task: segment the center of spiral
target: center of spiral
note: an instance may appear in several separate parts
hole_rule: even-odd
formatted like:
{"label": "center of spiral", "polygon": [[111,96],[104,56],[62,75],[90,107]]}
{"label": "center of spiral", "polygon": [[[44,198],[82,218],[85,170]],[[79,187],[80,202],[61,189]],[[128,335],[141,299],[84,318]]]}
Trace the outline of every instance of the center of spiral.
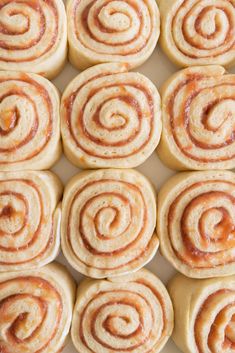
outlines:
{"label": "center of spiral", "polygon": [[196,28],[199,33],[200,33],[205,37],[209,37],[216,33],[219,27],[220,17],[218,13],[214,11],[214,9],[215,8],[211,7],[203,10],[199,15],[198,20],[196,24]]}
{"label": "center of spiral", "polygon": [[117,317],[113,316],[109,315],[111,316],[108,316],[104,323],[104,328],[113,335],[118,335],[118,332],[120,332],[120,328],[124,326],[126,326],[131,323],[131,319],[125,316]]}
{"label": "center of spiral", "polygon": [[9,28],[9,33],[12,34],[18,34],[18,35],[26,33],[29,29],[29,20],[28,16],[23,14],[24,13],[18,13],[17,11],[13,11],[9,13],[9,16],[12,24],[14,23],[13,29]]}
{"label": "center of spiral", "polygon": [[105,103],[101,108],[99,115],[100,124],[105,128],[109,130],[113,130],[118,129],[125,127],[125,126],[128,121],[127,112],[124,111],[123,107],[123,105],[121,110],[120,102],[118,99],[114,99]]}
{"label": "center of spiral", "polygon": [[117,210],[113,207],[103,207],[97,214],[96,219],[98,226],[98,230],[101,235],[110,237],[112,234],[111,230],[113,229],[111,228],[115,228],[116,219],[117,215]]}
{"label": "center of spiral", "polygon": [[18,121],[19,116],[18,112],[16,108],[10,110],[6,110],[0,113],[0,134],[5,135],[11,132],[15,127]]}
{"label": "center of spiral", "polygon": [[120,7],[120,3],[117,1],[118,2],[113,2],[102,8],[99,14],[99,19],[105,28],[111,29],[117,31],[123,31],[127,30],[130,26],[131,22],[129,17],[124,11],[123,4],[121,4],[122,8]]}
{"label": "center of spiral", "polygon": [[16,195],[11,194],[7,195],[3,193],[4,194],[0,194],[0,233],[14,235],[12,234],[16,233],[21,230],[25,223],[25,219],[27,212],[27,208],[24,202],[24,200],[22,200]]}
{"label": "center of spiral", "polygon": [[103,313],[106,317],[103,323],[103,327],[108,333],[114,337],[126,338],[135,334],[139,327],[140,321],[139,315],[135,308],[128,303],[124,300],[120,300],[115,303],[115,307],[113,302],[109,303],[104,309]]}

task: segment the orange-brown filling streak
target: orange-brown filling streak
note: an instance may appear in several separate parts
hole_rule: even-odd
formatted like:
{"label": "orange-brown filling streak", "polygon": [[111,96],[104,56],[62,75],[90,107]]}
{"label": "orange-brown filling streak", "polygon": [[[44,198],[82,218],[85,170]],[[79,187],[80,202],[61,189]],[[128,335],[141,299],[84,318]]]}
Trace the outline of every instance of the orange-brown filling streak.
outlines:
{"label": "orange-brown filling streak", "polygon": [[[106,143],[100,139],[98,139],[90,135],[86,129],[83,123],[83,115],[87,101],[83,106],[79,115],[77,124],[82,127],[84,135],[85,135],[92,141],[101,146],[124,146],[128,143],[132,141],[140,134],[140,130],[141,122],[143,118],[141,109],[136,99],[125,94],[121,96],[116,96],[111,99],[117,98],[132,106],[137,112],[138,117],[139,121],[139,126],[133,135],[129,137],[129,139],[122,142],[111,144]],[[76,91],[71,94],[65,102],[66,114],[66,120],[69,131],[74,141],[79,148],[91,156],[99,157],[99,155],[96,155],[79,143],[79,139],[76,137],[74,132],[72,128],[72,124],[71,119],[74,101],[81,90],[86,84],[94,80],[104,76],[108,76],[112,75],[114,76],[116,75],[107,73],[103,75],[102,74],[92,78],[86,82]],[[128,84],[128,86],[136,88],[142,91],[146,97],[148,102],[151,114],[149,118],[151,127],[149,135],[143,144],[137,149],[128,154],[122,155],[117,155],[115,154],[115,158],[126,158],[131,156],[137,153],[143,149],[148,143],[153,133],[154,111],[154,104],[153,99],[150,93],[142,86],[134,83],[132,84]],[[98,109],[95,113],[93,118],[96,123],[99,119],[98,115],[104,103],[108,102],[106,101],[101,103],[100,107]],[[90,93],[89,98],[90,100],[100,89],[96,89]],[[122,87],[122,83],[117,85],[113,85],[105,86],[105,89],[119,86]],[[114,157],[106,155],[108,156],[100,156],[100,158],[105,159],[113,159]],[[107,128],[108,132],[109,131],[114,129]]]}
{"label": "orange-brown filling streak", "polygon": [[[44,221],[44,209],[42,197],[36,185],[32,181],[26,180],[21,179],[20,182],[25,184],[33,188],[37,194],[40,204],[41,213],[39,222],[38,227],[34,234],[32,235],[31,240],[24,245],[20,247],[12,247],[0,246],[0,250],[8,252],[12,252],[26,251],[36,242],[39,235],[40,235],[41,229]],[[26,211],[22,225],[21,229],[14,233],[13,237],[19,236],[23,228],[27,226],[29,220],[28,217],[28,210],[31,205],[28,204],[28,200],[22,195],[18,193],[13,192],[9,190],[4,192],[5,193],[0,193],[0,197],[3,195],[12,195],[20,199],[24,203]],[[54,226],[52,221],[51,233],[48,241],[42,249],[39,254],[27,260],[18,262],[11,262],[11,265],[15,265],[29,262],[35,259],[43,256],[50,246],[53,241],[55,235],[54,232]],[[3,211],[0,215],[0,221],[2,217],[10,217],[14,216],[15,211],[9,206],[7,210]],[[11,179],[6,182],[19,182],[19,179]],[[0,261],[0,265],[9,265],[9,262]],[[4,237],[4,232],[0,230],[0,237]],[[0,184],[5,182],[4,180],[0,182]]]}
{"label": "orange-brown filling streak", "polygon": [[[37,37],[24,44],[24,46],[15,44],[15,43],[11,45],[7,44],[2,40],[0,40],[0,48],[5,50],[14,51],[29,50],[39,44],[43,37],[45,33],[46,29],[46,21],[45,16],[43,10],[40,6],[38,1],[34,0],[26,0],[28,1],[20,0],[14,0],[15,3],[24,4],[30,7],[39,14],[40,20],[40,31]],[[58,23],[58,11],[56,6],[53,0],[43,0],[47,5],[51,7],[53,13],[56,20],[56,30],[49,45],[40,53],[40,57],[44,55],[50,51],[55,44],[58,37],[58,30],[59,32]],[[9,30],[0,23],[0,34],[9,35],[13,36],[25,34],[30,28],[30,19],[27,14],[23,12],[22,15],[27,19],[27,25],[26,29],[19,32]],[[1,57],[0,60],[6,62],[14,62],[16,63],[33,61],[39,57],[35,55],[23,59],[19,57],[17,59],[13,59],[10,55],[6,58]],[[12,2],[11,0],[2,0],[0,6],[0,12],[3,7]],[[12,11],[11,16],[17,15],[21,14],[17,11]]]}
{"label": "orange-brown filling streak", "polygon": [[[137,304],[138,303],[123,300],[119,301],[118,300],[106,303],[101,306],[93,312],[91,320],[92,325],[91,328],[92,337],[101,345],[108,349],[116,351],[122,351],[131,352],[145,344],[150,338],[152,334],[151,330],[148,336],[144,335],[144,324],[143,319],[141,316],[141,311]],[[111,317],[108,317],[103,324],[105,331],[115,338],[129,339],[142,336],[143,340],[137,344],[125,349],[121,348],[120,349],[112,347],[109,343],[101,340],[96,333],[96,329],[95,327],[97,318],[101,310],[109,306],[114,306],[123,305],[134,307],[139,314],[139,318],[140,322],[136,330],[132,333],[128,335],[121,335],[117,333],[115,329],[111,324]],[[128,293],[130,296],[132,293],[131,291],[123,290],[114,290],[110,292],[103,292],[101,291],[90,300],[82,312],[81,317],[79,331],[80,338],[82,342],[87,349],[91,350],[92,353],[97,353],[92,350],[87,341],[85,335],[83,331],[83,324],[85,320],[87,310],[94,300],[105,294],[114,293]],[[165,306],[161,297],[159,293],[143,279],[135,282],[146,286],[150,289],[160,302],[162,307],[163,314],[164,326],[162,333],[163,336],[166,328],[166,317]],[[154,313],[151,305],[145,297],[138,293],[142,300],[144,300],[150,309],[152,318],[154,321]],[[129,319],[124,314],[122,318],[127,323]],[[148,353],[153,350],[150,350]]]}
{"label": "orange-brown filling streak", "polygon": [[[176,216],[175,211],[177,207],[184,195],[190,193],[193,189],[197,188],[206,183],[214,184],[222,182],[220,180],[213,180],[202,183],[199,182],[194,184],[187,188],[180,194],[177,197],[171,205],[168,214],[168,236],[171,244],[171,248],[178,259],[189,266],[195,268],[202,268],[196,265],[201,259],[210,260],[215,254],[214,252],[202,251],[195,247],[189,235],[189,230],[187,224],[188,216],[195,206],[202,204],[211,198],[219,199],[220,197],[227,198],[229,202],[235,205],[235,199],[233,195],[221,191],[215,191],[207,192],[196,197],[185,207],[180,223],[180,236],[185,248],[187,251],[187,257],[180,253],[174,246],[172,241],[173,237],[171,230],[171,224]],[[220,243],[228,245],[228,249],[235,248],[235,226],[231,218],[226,209],[216,208],[223,215],[223,219],[216,225],[215,234],[217,229],[218,235],[214,234],[206,234],[204,228],[204,217],[206,217],[207,210],[203,213],[201,218],[198,223],[201,241],[206,249],[211,243]],[[216,252],[217,256],[221,252],[221,263],[217,264],[217,266],[224,265],[224,255],[223,257],[224,250]],[[225,181],[232,186],[235,187],[235,183]],[[226,264],[233,263],[234,259],[225,262]],[[211,268],[208,263],[208,267],[203,266],[203,268]],[[215,263],[212,267],[216,267]],[[190,263],[193,262],[193,265]]]}
{"label": "orange-brown filling streak", "polygon": [[[171,132],[174,138],[175,143],[181,152],[189,158],[201,162],[216,162],[218,159],[207,158],[209,157],[200,158],[190,153],[190,149],[183,149],[177,135],[178,127],[175,122],[174,109],[176,96],[178,95],[183,88],[187,87],[187,91],[185,99],[183,104],[180,110],[180,124],[186,131],[193,145],[199,148],[206,150],[220,149],[225,147],[235,142],[235,131],[232,130],[229,138],[220,144],[213,144],[212,146],[205,142],[199,141],[195,139],[190,130],[190,108],[193,101],[201,92],[197,87],[197,82],[204,78],[202,75],[194,74],[196,75],[189,75],[189,77],[179,84],[169,99],[168,106],[168,110],[170,121]],[[201,120],[202,124],[211,131],[216,131],[216,129],[211,128],[208,124],[207,118],[211,110],[219,103],[227,99],[235,100],[233,96],[228,96],[221,98],[223,99],[218,98],[211,102],[205,107]],[[232,155],[220,157],[220,161],[224,161],[233,159],[235,157],[235,153]],[[215,89],[221,86],[229,85],[231,86],[235,86],[235,84],[227,83],[229,84],[225,83],[210,87],[211,90]],[[222,124],[224,121],[222,119]]]}
{"label": "orange-brown filling streak", "polygon": [[[53,323],[53,331],[50,337],[42,343],[42,345],[40,349],[31,353],[39,353],[43,352],[50,343],[55,336],[58,330],[60,323],[62,315],[63,305],[61,297],[59,293],[54,286],[47,281],[42,278],[38,277],[28,276],[23,277],[19,277],[8,280],[4,282],[0,283],[0,290],[6,285],[16,282],[18,286],[24,290],[25,282],[30,283],[34,283],[34,286],[40,288],[44,291],[48,291],[48,297],[43,298],[39,297],[41,296],[24,293],[23,294],[19,293],[7,297],[0,301],[0,311],[1,315],[5,315],[7,320],[7,310],[9,305],[16,299],[25,299],[30,298],[37,302],[40,309],[40,313],[37,313],[41,316],[41,320],[39,324],[30,335],[24,339],[19,339],[17,336],[17,330],[25,324],[27,320],[28,312],[21,313],[14,321],[11,325],[7,330],[6,335],[8,339],[7,343],[6,343],[0,339],[0,353],[14,353],[15,351],[14,347],[24,344],[31,343],[36,340],[48,313],[48,304],[47,302],[52,295],[57,302],[57,309],[58,313],[56,319]],[[9,315],[9,320],[11,317]],[[30,311],[30,308],[27,309]]]}
{"label": "orange-brown filling streak", "polygon": [[[81,15],[82,24],[83,28],[92,40],[102,44],[114,47],[122,47],[130,44],[137,40],[141,35],[143,31],[143,17],[142,13],[138,7],[133,1],[129,0],[126,1],[134,10],[138,18],[139,18],[140,26],[138,33],[131,39],[123,42],[109,44],[107,43],[99,37],[95,36],[92,32],[89,27],[88,21],[88,17],[91,9],[97,0],[92,1],[85,9]],[[94,21],[97,27],[101,32],[113,34],[117,33],[121,33],[123,31],[112,29],[107,28],[99,21],[99,15],[101,11],[105,6],[114,0],[106,0],[104,5],[96,9],[94,16]],[[145,48],[152,34],[152,29],[148,37],[141,45],[141,46],[132,50],[127,54],[124,54],[120,51],[117,55],[123,56],[136,54]],[[76,36],[85,48],[93,50],[93,48],[88,46],[88,44],[83,41],[81,37],[79,32],[79,28],[76,22],[74,24],[76,32]],[[74,20],[76,17],[76,15],[79,10],[79,4],[81,0],[77,0],[77,2],[74,8],[73,14]],[[98,54],[107,54],[99,50]],[[129,14],[125,13],[126,17]],[[113,11],[112,15],[116,13]],[[130,18],[130,23],[132,22]]]}
{"label": "orange-brown filling streak", "polygon": [[[33,107],[35,119],[32,127],[30,131],[26,137],[22,141],[16,142],[16,144],[10,148],[0,148],[0,164],[10,164],[22,162],[31,159],[41,153],[48,143],[52,136],[53,130],[53,109],[51,100],[49,95],[45,88],[38,83],[32,79],[26,74],[22,73],[20,79],[15,79],[32,85],[36,88],[40,95],[43,99],[45,106],[47,107],[49,119],[47,127],[44,134],[45,141],[43,145],[39,147],[35,146],[34,150],[29,152],[27,156],[23,159],[19,157],[19,160],[11,162],[12,161],[1,161],[1,153],[13,153],[18,149],[28,144],[36,135],[38,131],[39,123],[40,118],[39,118],[37,109],[35,103],[32,98],[27,95],[17,86],[12,90],[6,94],[0,97],[0,103],[6,98],[12,95],[22,96],[29,101],[32,107]],[[20,123],[20,116],[17,117],[17,122],[11,130],[12,132],[16,126]],[[5,80],[3,77],[0,81],[0,85],[4,85]],[[0,129],[0,137],[6,135]],[[14,81],[14,78],[10,79],[8,77],[7,81]]]}
{"label": "orange-brown filling streak", "polygon": [[[215,54],[210,53],[208,56],[203,56],[203,58],[207,58],[216,57],[229,51],[234,48],[235,44],[235,40],[233,40],[235,35],[235,30],[232,21],[232,17],[230,13],[226,8],[219,6],[215,5],[215,8],[220,10],[224,12],[228,20],[229,24],[229,28],[227,32],[225,40],[223,45],[231,41],[231,45],[227,48],[226,52]],[[201,22],[203,18],[207,13],[208,11],[213,10],[214,6],[208,6],[203,8],[199,14],[195,22],[195,30],[202,38],[211,39],[215,39],[216,35],[221,29],[221,25],[216,23],[215,27],[215,31],[211,34],[206,35],[202,33],[201,26]],[[183,36],[188,44],[197,49],[202,50],[208,50],[204,46],[199,43],[196,44],[188,34],[186,22],[192,11],[193,7],[188,12],[185,16],[183,22],[181,30],[182,30]],[[176,23],[178,17],[181,10],[186,4],[189,0],[185,0],[178,9],[175,15],[172,20],[172,28],[177,27]],[[190,53],[178,47],[178,51],[179,50],[186,56],[192,59],[197,59],[201,57]],[[202,1],[195,1],[195,6]],[[234,3],[228,0],[233,6],[235,11]],[[209,48],[212,50],[217,48],[216,46],[213,48]],[[177,42],[175,39],[175,45]]]}
{"label": "orange-brown filling streak", "polygon": [[[202,343],[202,338],[203,332],[202,334],[201,322],[205,320],[203,320],[203,312],[206,308],[210,306],[211,301],[213,300],[215,296],[227,293],[234,296],[234,300],[231,304],[231,302],[220,310],[220,311],[216,316],[214,321],[210,328],[210,330],[207,339],[207,344],[209,349],[211,353],[215,353],[215,342],[219,341],[221,337],[218,336],[218,330],[221,324],[224,320],[224,316],[226,311],[230,308],[235,306],[235,299],[234,292],[229,289],[220,289],[210,295],[201,306],[196,318],[194,326],[194,330],[195,340],[197,347],[199,353],[204,353],[204,349]],[[221,349],[225,351],[230,350],[235,350],[235,342],[231,341],[227,336],[225,331],[224,338],[224,343],[223,341]]]}
{"label": "orange-brown filling streak", "polygon": [[[83,227],[80,219],[79,224],[79,233],[85,247],[91,254],[105,257],[109,257],[116,256],[120,254],[129,249],[137,243],[141,238],[146,225],[147,219],[147,214],[145,211],[144,217],[143,224],[139,233],[135,239],[129,244],[114,251],[106,252],[101,252],[94,248],[88,241],[85,234],[85,230]],[[74,204],[76,200],[80,193],[84,191],[87,187],[92,186],[96,187],[96,184],[104,183],[109,182],[113,182],[117,183],[118,180],[111,180],[107,179],[101,181],[101,180],[94,182],[94,181],[85,185],[84,187],[78,190],[72,201],[68,215],[67,234],[67,241],[71,250],[76,258],[78,255],[73,248],[71,241],[71,227],[70,222],[72,210]],[[136,261],[144,255],[148,250],[151,245],[151,239],[148,245],[138,257],[122,265],[113,268],[114,270],[126,266],[131,263]],[[144,204],[145,206],[145,202],[143,196],[138,188],[134,185],[126,182],[118,181],[120,183],[127,184],[129,188],[133,189],[140,194]],[[93,196],[83,208],[81,212],[81,219],[82,218],[87,206],[96,198]],[[127,202],[127,201],[124,195],[118,194],[116,195],[113,193],[114,196],[121,198],[123,203]],[[83,260],[79,258],[79,262],[80,261],[87,266],[85,267],[90,267],[94,268],[94,266],[90,266],[83,261]],[[104,238],[98,231],[98,238]],[[111,268],[102,267],[102,270],[106,270]],[[96,196],[97,197],[101,196],[98,193]],[[107,236],[105,240],[103,241],[107,240]],[[133,209],[132,212],[133,215]]]}

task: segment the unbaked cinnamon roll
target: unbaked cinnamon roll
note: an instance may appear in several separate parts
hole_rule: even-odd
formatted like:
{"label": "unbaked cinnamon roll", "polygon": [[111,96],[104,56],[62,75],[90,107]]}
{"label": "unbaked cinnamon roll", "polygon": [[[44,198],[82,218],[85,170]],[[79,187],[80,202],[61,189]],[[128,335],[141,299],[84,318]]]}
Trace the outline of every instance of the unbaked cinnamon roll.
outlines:
{"label": "unbaked cinnamon roll", "polygon": [[61,153],[60,133],[59,96],[56,88],[47,80],[38,75],[18,72],[0,71],[0,171],[11,171],[29,169],[37,170],[50,168],[58,159]]}
{"label": "unbaked cinnamon roll", "polygon": [[134,274],[113,279],[99,280],[89,280],[85,281],[79,286],[77,300],[74,311],[72,327],[72,339],[78,353],[107,353],[123,352],[144,353],[157,353],[163,348],[172,332],[173,326],[173,311],[171,301],[166,289],[159,279],[149,271],[143,269]]}
{"label": "unbaked cinnamon roll", "polygon": [[170,283],[168,287],[173,303],[175,315],[175,326],[172,337],[175,342],[183,353],[223,353],[234,352],[235,348],[234,326],[235,308],[235,276],[216,278],[212,279],[196,280],[187,278],[181,275],[177,275]]}
{"label": "unbaked cinnamon roll", "polygon": [[68,28],[69,52],[70,62],[79,69],[83,69],[96,64],[107,62],[121,62],[128,63],[129,67],[137,67],[146,61],[152,53],[156,45],[160,31],[160,15],[155,0],[128,0],[124,1],[104,0],[69,0],[67,4]]}
{"label": "unbaked cinnamon roll", "polygon": [[235,274],[235,261],[234,257],[235,247],[235,174],[227,171],[208,171],[206,172],[180,173],[172,178],[164,185],[159,194],[158,203],[158,233],[160,240],[161,252],[178,271],[189,277],[198,278],[203,278],[221,276],[225,276]]}
{"label": "unbaked cinnamon roll", "polygon": [[138,270],[151,260],[158,248],[158,239],[155,233],[156,219],[156,202],[154,190],[148,180],[138,172],[133,170],[124,170],[110,169],[84,172],[75,176],[66,187],[62,205],[62,250],[69,263],[78,271],[90,277],[99,278],[124,274]]}
{"label": "unbaked cinnamon roll", "polygon": [[209,66],[207,67],[193,67],[182,70],[171,77],[164,85],[162,91],[162,103],[163,131],[160,143],[158,147],[158,153],[163,162],[173,169],[183,170],[184,169],[200,170],[219,169],[235,169],[235,75],[225,74],[225,70],[219,66]]}
{"label": "unbaked cinnamon roll", "polygon": [[125,64],[113,63],[98,65],[85,71],[76,77],[68,86],[63,95],[61,108],[62,130],[63,143],[66,156],[76,165],[82,168],[126,168],[135,167],[142,163],[149,157],[156,147],[159,141],[162,127],[161,118],[160,98],[157,89],[149,79],[139,73],[128,72],[128,68]]}
{"label": "unbaked cinnamon roll", "polygon": [[0,173],[0,272],[11,271],[15,271],[40,267],[54,260],[59,251],[60,241],[60,226],[61,212],[58,204],[62,193],[62,185],[58,178],[50,172],[41,172],[23,171],[25,172]]}
{"label": "unbaked cinnamon roll", "polygon": [[180,66],[186,67],[193,65],[207,65],[216,64],[226,66],[232,66],[235,62],[235,0],[157,0],[160,7],[162,21],[161,28],[161,36],[160,41],[163,49],[173,62]]}
{"label": "unbaked cinnamon roll", "polygon": [[75,284],[72,278],[66,270],[60,265],[55,263],[46,266],[41,269],[29,271],[1,273],[0,276],[0,351],[10,353],[49,353],[60,352],[64,345],[70,329],[75,293]]}
{"label": "unbaked cinnamon roll", "polygon": [[11,70],[37,73],[51,79],[57,75],[61,70],[66,60],[67,52],[67,29],[65,8],[62,0],[1,0],[0,7],[0,70]]}

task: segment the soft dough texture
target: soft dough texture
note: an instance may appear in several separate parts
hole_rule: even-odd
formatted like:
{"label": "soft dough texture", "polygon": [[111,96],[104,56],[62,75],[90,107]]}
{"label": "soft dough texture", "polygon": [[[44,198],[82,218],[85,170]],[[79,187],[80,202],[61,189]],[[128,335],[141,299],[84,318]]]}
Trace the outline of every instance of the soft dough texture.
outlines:
{"label": "soft dough texture", "polygon": [[235,304],[235,276],[202,280],[195,280],[187,278],[181,275],[177,275],[170,283],[168,287],[173,303],[175,315],[175,325],[172,338],[183,353],[232,353],[235,349],[234,324]]}
{"label": "soft dough texture", "polygon": [[31,72],[39,74],[51,79],[57,75],[62,69],[65,63],[67,54],[67,34],[66,15],[64,5],[62,0],[1,0],[0,7],[0,70],[14,70],[26,72]]}
{"label": "soft dough texture", "polygon": [[72,313],[75,296],[75,284],[72,278],[62,265],[54,263],[46,266],[42,269],[20,272],[0,273],[0,351],[10,353],[51,353],[60,352],[64,345],[69,332],[72,318]]}
{"label": "soft dough texture", "polygon": [[160,42],[162,47],[165,52],[175,64],[184,67],[195,65],[209,65],[216,64],[226,66],[232,66],[235,62],[235,0],[157,0],[160,8],[162,22],[161,25],[161,33]]}
{"label": "soft dough texture", "polygon": [[76,165],[82,168],[130,168],[138,166],[148,158],[156,147],[159,141],[162,127],[161,118],[160,97],[156,88],[150,80],[141,74],[128,71],[127,65],[115,63],[98,65],[85,71],[79,75],[69,84],[62,97],[61,111],[63,144],[66,156]]}
{"label": "soft dough texture", "polygon": [[221,169],[235,169],[235,75],[225,74],[225,70],[220,66],[208,66],[206,67],[193,67],[182,70],[171,77],[164,85],[162,89],[162,107],[163,129],[161,140],[157,150],[160,157],[165,164],[174,169],[183,170],[187,169],[198,170]]}
{"label": "soft dough texture", "polygon": [[60,181],[55,175],[50,172],[36,172],[27,171],[23,172],[0,173],[0,272],[5,271],[15,271],[25,269],[30,269],[42,266],[54,260],[59,251],[60,243],[60,228],[61,210],[58,203],[62,195],[62,186]]}
{"label": "soft dough texture", "polygon": [[143,269],[134,274],[113,279],[99,280],[86,280],[78,287],[78,295],[73,317],[72,330],[72,339],[78,353],[113,353],[117,352],[144,353],[157,353],[163,348],[172,332],[173,326],[173,312],[171,300],[164,286],[158,278],[150,272]]}
{"label": "soft dough texture", "polygon": [[155,233],[156,219],[156,205],[155,192],[147,179],[137,171],[111,169],[80,173],[73,178],[66,187],[62,205],[62,250],[69,263],[78,271],[90,277],[101,278],[123,274],[138,270],[152,259],[157,250],[159,242]]}
{"label": "soft dough texture", "polygon": [[96,64],[107,62],[122,62],[127,63],[133,68],[141,65],[150,57],[156,45],[159,36],[160,28],[160,17],[158,8],[155,0],[128,0],[124,1],[104,0],[69,0],[67,4],[68,27],[69,55],[71,63],[80,70]]}
{"label": "soft dough texture", "polygon": [[0,171],[31,170],[49,169],[59,158],[61,153],[59,105],[60,101],[58,91],[52,83],[38,75],[18,72],[9,72],[0,71]]}
{"label": "soft dough texture", "polygon": [[235,264],[234,260],[235,244],[235,174],[227,171],[209,171],[205,172],[180,173],[169,180],[160,191],[158,199],[158,233],[160,240],[161,252],[177,270],[189,277],[198,278],[215,277],[235,274]]}

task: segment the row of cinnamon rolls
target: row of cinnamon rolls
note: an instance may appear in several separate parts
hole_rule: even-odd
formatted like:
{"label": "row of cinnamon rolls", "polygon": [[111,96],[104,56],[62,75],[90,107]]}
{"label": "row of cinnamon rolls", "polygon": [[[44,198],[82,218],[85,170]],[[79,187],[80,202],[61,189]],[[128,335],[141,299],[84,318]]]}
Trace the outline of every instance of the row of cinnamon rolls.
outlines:
{"label": "row of cinnamon rolls", "polygon": [[104,0],[68,0],[67,5],[67,16],[62,0],[32,1],[12,0],[2,0],[0,7],[0,70],[15,70],[38,73],[48,78],[54,78],[62,69],[67,57],[67,38],[68,36],[70,61],[80,70],[96,64],[108,62],[117,62],[126,63],[132,68],[139,66],[145,62],[151,55],[157,43],[160,32],[160,13],[161,15],[161,34],[160,41],[165,52],[179,66],[183,66],[216,64],[226,66],[232,66],[235,62],[235,45],[234,41],[235,25],[235,4],[233,0],[157,0],[129,0],[124,1]]}
{"label": "row of cinnamon rolls", "polygon": [[40,267],[54,260],[60,248],[60,233],[63,252],[71,266],[79,272],[93,278],[103,278],[126,274],[140,269],[154,257],[160,244],[162,255],[180,272],[189,277],[196,278],[205,278],[235,274],[234,252],[235,248],[234,234],[235,230],[235,177],[232,171],[212,171],[180,173],[169,180],[160,190],[157,201],[154,188],[144,175],[132,169],[102,169],[98,170],[82,172],[73,177],[65,188],[61,205],[62,185],[58,177],[51,172],[40,171],[0,172],[0,272],[13,271]]}
{"label": "row of cinnamon rolls", "polygon": [[186,353],[202,353],[233,352],[235,343],[234,333],[235,297],[235,276],[196,280],[177,274],[168,285],[168,291],[159,279],[149,271],[145,269],[117,277],[108,277],[104,279],[86,279],[80,283],[76,291],[76,284],[69,272],[62,266],[56,263],[52,263],[41,268],[21,271],[0,273],[0,347],[2,352],[13,353],[50,353],[61,352],[67,341],[71,326],[71,336],[78,353],[113,353],[120,352],[159,353],[164,346],[173,332],[173,339],[182,351]]}
{"label": "row of cinnamon rolls", "polygon": [[41,170],[50,168],[57,160],[62,152],[60,138],[62,133],[64,151],[68,159],[77,166],[83,168],[133,168],[143,163],[153,152],[156,148],[159,156],[165,164],[174,169],[185,170],[233,169],[235,165],[235,124],[234,107],[235,75],[227,74],[221,66],[193,67],[185,69],[173,75],[162,87],[161,98],[154,84],[142,74],[128,71],[129,67],[125,64],[117,63],[96,65],[80,74],[66,87],[60,103],[59,93],[52,83],[39,75],[8,71],[0,73],[0,171],[25,170]]}
{"label": "row of cinnamon rolls", "polygon": [[13,353],[50,353],[61,352],[66,343],[72,322],[71,334],[73,342],[79,353],[126,352],[156,353],[161,350],[172,333],[173,325],[173,310],[171,300],[165,287],[157,277],[147,270],[143,269],[133,274],[110,279],[94,280],[86,279],[79,285],[76,294],[76,284],[69,272],[62,266],[57,263],[52,263],[42,268],[35,270],[26,270],[17,272],[0,273],[0,347],[2,352]]}

